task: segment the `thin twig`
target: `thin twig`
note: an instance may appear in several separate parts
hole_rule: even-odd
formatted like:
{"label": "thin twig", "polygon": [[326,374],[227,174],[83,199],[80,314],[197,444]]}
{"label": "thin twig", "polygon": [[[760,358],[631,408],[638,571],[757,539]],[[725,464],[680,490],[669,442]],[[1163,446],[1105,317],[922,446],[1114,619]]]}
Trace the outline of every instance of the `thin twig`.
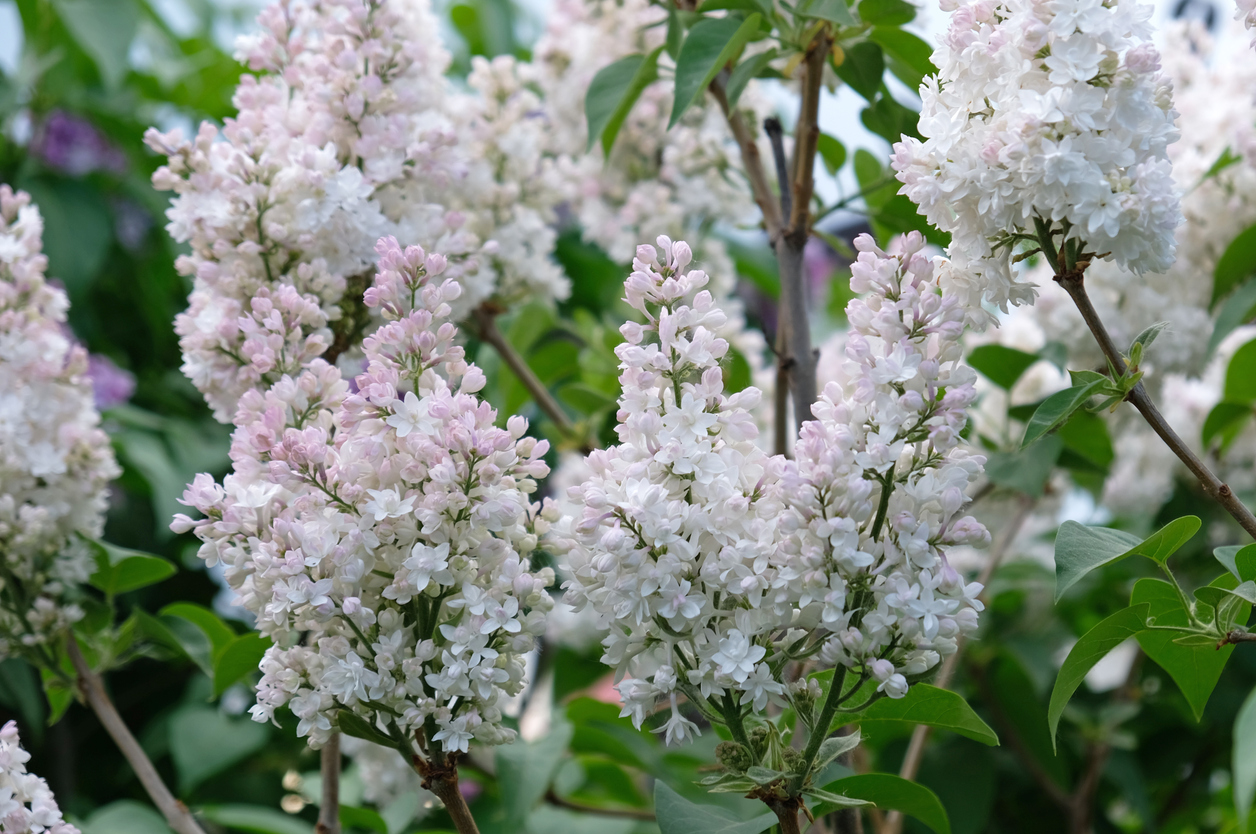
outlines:
{"label": "thin twig", "polygon": [[442,754],[440,763],[430,762],[418,756],[413,757],[413,765],[422,778],[421,786],[436,795],[442,802],[458,834],[480,834],[478,827],[460,790],[456,759]]}
{"label": "thin twig", "polygon": [[656,821],[656,814],[648,809],[632,808],[608,808],[580,803],[561,797],[551,789],[545,795],[546,802],[553,805],[586,814],[602,816],[632,819],[650,822]]}
{"label": "thin twig", "polygon": [[[1021,508],[1008,524],[998,542],[993,548],[977,580],[984,588],[989,582],[993,574],[1007,554],[1037,502],[1034,498],[1026,496],[1021,499]],[[915,727],[899,773],[901,778],[914,782],[918,773],[925,748],[932,733],[932,726],[922,724]],[[967,643],[966,637],[962,634],[957,641],[956,651],[947,658],[933,682],[934,686],[944,689],[948,688]],[[903,823],[903,817],[900,811],[890,811],[886,816],[884,825],[878,828],[881,834],[900,834]],[[984,589],[980,597],[984,603],[987,595]]]}
{"label": "thin twig", "polygon": [[[1140,381],[1126,397],[1144,417],[1146,421],[1199,481],[1205,492],[1230,513],[1249,535],[1256,539],[1256,515],[1241,502],[1233,492],[1189,447],[1170,426],[1147,393]],[[1084,262],[1079,261],[1077,269],[1055,275],[1055,280],[1070,295],[1105,356],[1119,375],[1127,371],[1124,359],[1099,317],[1084,288]]]}
{"label": "thin twig", "polygon": [[340,834],[341,830],[339,815],[339,805],[341,762],[340,733],[334,731],[323,747],[320,754],[321,784],[321,794],[319,815],[315,830],[316,834]]}
{"label": "thin twig", "polygon": [[764,225],[770,241],[774,244],[783,230],[784,222],[778,202],[773,193],[754,136],[741,113],[730,108],[727,98],[726,89],[729,73],[724,69],[708,87],[722,109],[739,149],[743,165],[753,196],[763,215]]}
{"label": "thin twig", "polygon": [[788,172],[788,164],[784,148],[782,127],[778,118],[771,117],[764,120],[764,129],[769,139],[772,148],[780,195],[781,210],[784,217],[790,217],[792,213],[792,196],[791,179]]}
{"label": "thin twig", "polygon": [[537,405],[555,425],[562,434],[572,438],[576,438],[576,428],[555,398],[496,326],[496,311],[482,304],[473,311],[472,317],[476,324],[480,338],[493,347],[503,361],[532,396]]}
{"label": "thin twig", "polygon": [[93,710],[130,765],[144,788],[170,827],[178,834],[205,834],[186,806],[174,796],[161,778],[152,762],[124,722],[105,690],[102,679],[89,667],[74,637],[71,633],[67,641],[67,652],[77,674],[79,691],[82,697]]}

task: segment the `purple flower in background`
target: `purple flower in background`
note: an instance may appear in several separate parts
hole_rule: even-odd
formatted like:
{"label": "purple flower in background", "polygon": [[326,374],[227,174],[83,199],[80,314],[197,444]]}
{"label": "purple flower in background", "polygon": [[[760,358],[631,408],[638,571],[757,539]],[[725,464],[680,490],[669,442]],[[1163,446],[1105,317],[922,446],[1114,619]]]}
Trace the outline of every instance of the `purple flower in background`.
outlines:
{"label": "purple flower in background", "polygon": [[115,235],[122,246],[128,251],[134,253],[140,248],[153,224],[153,217],[144,207],[134,200],[122,198],[113,201]]}
{"label": "purple flower in background", "polygon": [[92,383],[96,408],[101,411],[126,403],[135,391],[136,383],[134,375],[118,366],[108,357],[98,354],[90,354],[88,362],[88,375]]}
{"label": "purple flower in background", "polygon": [[31,151],[47,165],[71,176],[81,176],[99,169],[121,174],[126,168],[126,157],[89,120],[57,109],[36,125],[30,144]]}

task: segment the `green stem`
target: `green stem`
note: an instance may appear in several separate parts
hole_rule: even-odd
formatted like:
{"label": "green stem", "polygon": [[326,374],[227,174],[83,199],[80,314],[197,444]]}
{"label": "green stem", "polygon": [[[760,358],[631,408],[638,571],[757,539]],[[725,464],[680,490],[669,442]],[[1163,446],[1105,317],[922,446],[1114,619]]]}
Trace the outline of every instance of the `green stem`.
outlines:
{"label": "green stem", "polygon": [[808,775],[820,748],[827,736],[834,716],[843,699],[841,694],[847,674],[847,667],[841,666],[835,669],[834,677],[819,716],[814,724],[806,747],[803,754],[803,766],[801,772]]}
{"label": "green stem", "polygon": [[1034,222],[1039,244],[1044,254],[1048,257],[1053,269],[1056,268],[1058,261],[1058,252],[1054,244],[1050,227],[1042,218],[1035,216]]}
{"label": "green stem", "polygon": [[871,537],[874,541],[879,537],[888,509],[889,498],[892,493],[896,463],[887,472],[882,483],[882,489],[877,513],[871,533]]}

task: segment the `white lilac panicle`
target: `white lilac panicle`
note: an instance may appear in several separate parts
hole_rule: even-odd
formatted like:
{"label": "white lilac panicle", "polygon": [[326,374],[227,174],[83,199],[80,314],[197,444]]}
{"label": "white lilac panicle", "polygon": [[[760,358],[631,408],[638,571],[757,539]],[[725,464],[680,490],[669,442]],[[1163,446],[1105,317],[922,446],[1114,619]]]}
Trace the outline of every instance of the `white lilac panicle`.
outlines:
{"label": "white lilac panicle", "polygon": [[31,755],[22,748],[16,723],[10,720],[0,728],[0,834],[79,834],[79,829],[64,821],[54,795],[43,778],[25,770]]}
{"label": "white lilac panicle", "polygon": [[[1256,0],[1237,0],[1236,19],[1242,20],[1246,28],[1250,30],[1256,30]],[[1256,35],[1253,38],[1253,46],[1256,46]]]}
{"label": "white lilac panicle", "polygon": [[475,395],[485,382],[482,371],[466,362],[448,304],[461,292],[455,280],[435,280],[445,270],[445,258],[388,238],[379,242],[380,273],[364,298],[387,322],[363,343],[369,366],[350,389],[337,370],[318,359],[297,377],[285,377],[264,393],[249,391],[241,400],[232,447],[234,470],[220,486],[203,474],[189,487],[184,500],[206,516],[199,521],[177,516],[174,530],[193,530],[204,543],[199,554],[211,565],[224,562],[226,579],[275,645],[264,656],[254,719],[265,721],[286,703],[299,719],[298,733],[318,747],[328,738],[339,710],[355,712],[403,741],[422,731],[429,747],[465,751],[471,740],[492,744],[509,741],[514,732],[501,726],[501,703],[523,687],[524,657],[543,630],[553,571],[529,569],[529,557],[544,526],[528,499],[546,473],[546,443],[525,436],[526,420],[516,416],[498,429],[494,410]]}
{"label": "white lilac panicle", "polygon": [[27,650],[39,651],[84,614],[73,601],[76,585],[87,580],[93,568],[89,547],[81,537],[98,537],[103,528],[108,482],[119,474],[108,437],[99,427],[85,350],[72,342],[65,325],[68,302],[65,293],[45,280],[46,256],[42,254],[42,218],[28,195],[0,184],[0,565],[3,569],[0,609],[0,658]]}
{"label": "white lilac panicle", "polygon": [[1015,281],[1011,266],[1014,253],[1041,220],[1066,237],[1136,273],[1165,271],[1173,261],[1180,210],[1165,148],[1177,138],[1171,85],[1160,72],[1160,58],[1149,39],[1151,7],[1132,0],[946,0],[944,7],[952,11],[950,27],[932,58],[940,72],[924,80],[919,129],[925,141],[907,138],[895,146],[893,165],[907,195],[934,226],[952,233],[950,255],[956,267],[951,277],[975,325],[994,321],[980,309],[983,300],[1001,308],[1033,301],[1033,285]]}
{"label": "white lilac panicle", "polygon": [[[955,648],[955,636],[976,626],[977,590],[945,566],[944,546],[986,541],[985,528],[958,513],[966,500],[964,490],[984,460],[961,451],[958,434],[973,396],[972,371],[959,364],[963,311],[956,298],[940,296],[934,266],[918,252],[924,243],[915,235],[901,257],[885,256],[862,237],[855,288],[874,292],[868,300],[852,302],[847,315],[860,336],[848,348],[855,381],[849,393],[830,385],[796,447],[797,463],[767,455],[753,443],[757,431],[750,412],[760,397],[755,388],[725,396],[720,366],[728,345],[714,334],[724,317],[703,288],[706,274],[688,267],[690,247],[660,237],[661,252],[642,245],[626,286],[627,299],[647,320],[622,326],[619,445],[589,455],[592,477],[569,492],[582,514],[564,521],[557,545],[566,552],[567,600],[578,609],[591,607],[609,629],[603,661],[616,668],[624,711],[639,726],[659,700],[670,702],[671,716],[659,730],[673,743],[698,732],[677,706],[680,694],[716,721],[792,697],[780,674],[786,661],[809,656],[855,668],[892,697],[905,695],[908,676],[924,673]],[[885,483],[893,485],[883,512],[877,513]]]}

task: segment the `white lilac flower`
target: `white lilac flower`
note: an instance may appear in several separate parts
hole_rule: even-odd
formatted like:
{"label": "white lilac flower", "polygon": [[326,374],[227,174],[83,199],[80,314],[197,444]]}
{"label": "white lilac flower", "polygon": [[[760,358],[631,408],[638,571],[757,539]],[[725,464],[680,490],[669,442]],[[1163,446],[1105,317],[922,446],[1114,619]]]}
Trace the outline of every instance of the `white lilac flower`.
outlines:
{"label": "white lilac flower", "polygon": [[43,778],[27,772],[25,766],[31,755],[21,747],[16,722],[9,721],[0,728],[0,834],[79,834],[79,829],[64,821],[54,795]]}
{"label": "white lilac flower", "polygon": [[[267,721],[284,703],[302,712],[299,730],[316,747],[326,740],[344,709],[410,739],[417,733],[448,751],[465,751],[471,740],[492,744],[509,741],[515,733],[501,725],[503,701],[523,688],[526,655],[544,629],[552,570],[531,571],[528,559],[545,524],[528,498],[544,475],[547,444],[525,436],[526,421],[516,416],[498,429],[492,408],[475,396],[485,379],[454,342],[456,327],[447,319],[460,288],[454,280],[434,281],[446,262],[387,238],[379,243],[380,272],[366,298],[388,321],[363,343],[369,364],[352,394],[336,369],[318,360],[295,378],[285,376],[265,393],[250,391],[242,398],[233,443],[234,471],[220,487],[204,474],[188,489],[184,500],[206,516],[197,522],[180,515],[172,527],[195,532],[204,543],[199,554],[210,564],[225,563],[225,578],[274,644],[263,660],[254,718]],[[429,419],[400,428],[392,419],[412,396],[423,405]],[[265,514],[232,498],[258,483],[272,496]]]}
{"label": "white lilac flower", "polygon": [[1165,271],[1174,260],[1174,230],[1182,218],[1166,149],[1177,137],[1171,85],[1161,73],[1158,53],[1149,42],[1151,7],[1132,0],[1101,3],[1090,0],[946,0],[952,13],[950,27],[932,58],[940,72],[924,80],[919,129],[925,141],[907,138],[895,146],[893,165],[907,195],[934,226],[952,233],[953,279],[974,324],[993,321],[981,308],[983,301],[1004,308],[1033,300],[1033,286],[1015,280],[1010,266],[1015,252],[1042,222],[1097,254],[1137,273]]}
{"label": "white lilac flower", "polygon": [[[619,445],[588,455],[588,479],[568,491],[579,513],[555,526],[554,546],[564,553],[568,603],[595,611],[607,633],[603,660],[617,670],[624,711],[639,727],[661,697],[668,696],[673,714],[660,729],[671,742],[694,733],[675,705],[678,691],[715,722],[788,697],[781,673],[786,660],[810,657],[848,667],[896,698],[906,693],[906,676],[927,672],[956,647],[956,636],[976,626],[977,585],[965,585],[945,561],[946,547],[988,541],[984,527],[960,515],[969,479],[979,473],[983,459],[962,449],[959,434],[974,396],[973,373],[960,362],[964,309],[940,284],[948,265],[924,258],[920,235],[913,235],[899,255],[887,256],[862,236],[851,287],[870,296],[849,304],[848,387],[830,384],[801,433],[794,462],[764,454],[754,443],[757,430],[748,413],[760,397],[753,389],[725,396],[720,365],[728,344],[713,335],[723,320],[685,243],[659,238],[661,251],[642,245],[625,286],[627,298],[646,322],[622,327]],[[894,374],[882,372],[892,357]]]}
{"label": "white lilac flower", "polygon": [[87,580],[93,569],[90,551],[82,537],[99,537],[104,523],[108,482],[119,474],[107,434],[100,430],[85,350],[72,342],[65,328],[68,299],[63,291],[47,282],[44,273],[48,259],[42,253],[42,217],[27,195],[0,184],[0,560],[6,592],[0,598],[0,659],[27,650],[40,651],[84,615],[73,601],[77,585]]}

